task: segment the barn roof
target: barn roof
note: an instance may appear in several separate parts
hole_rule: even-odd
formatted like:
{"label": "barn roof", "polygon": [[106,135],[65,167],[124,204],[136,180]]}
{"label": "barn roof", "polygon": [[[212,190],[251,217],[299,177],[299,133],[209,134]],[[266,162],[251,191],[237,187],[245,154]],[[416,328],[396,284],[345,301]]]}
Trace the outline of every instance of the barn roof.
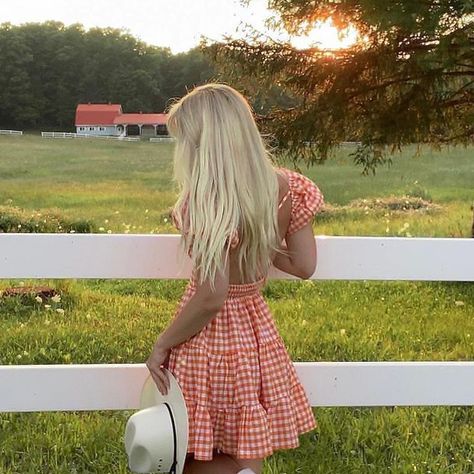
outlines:
{"label": "barn roof", "polygon": [[114,118],[122,113],[122,109],[120,104],[78,104],[76,109],[75,122],[75,126],[86,125],[110,125],[114,123]]}
{"label": "barn roof", "polygon": [[114,124],[119,125],[117,124],[126,125],[132,124],[159,125],[166,124],[167,114],[139,113],[127,113],[125,114],[121,114],[115,117],[113,121]]}

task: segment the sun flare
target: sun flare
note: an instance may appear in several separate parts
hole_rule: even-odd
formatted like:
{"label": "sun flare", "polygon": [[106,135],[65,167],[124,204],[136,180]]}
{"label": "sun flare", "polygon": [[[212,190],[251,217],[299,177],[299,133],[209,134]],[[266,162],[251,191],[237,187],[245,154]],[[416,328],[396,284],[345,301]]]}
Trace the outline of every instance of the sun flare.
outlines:
{"label": "sun flare", "polygon": [[304,49],[312,47],[316,47],[329,50],[347,48],[354,44],[357,40],[357,30],[353,27],[348,27],[347,29],[340,31],[333,25],[331,20],[323,22],[321,21],[315,23],[314,28],[306,35],[290,37],[289,41],[296,49]]}

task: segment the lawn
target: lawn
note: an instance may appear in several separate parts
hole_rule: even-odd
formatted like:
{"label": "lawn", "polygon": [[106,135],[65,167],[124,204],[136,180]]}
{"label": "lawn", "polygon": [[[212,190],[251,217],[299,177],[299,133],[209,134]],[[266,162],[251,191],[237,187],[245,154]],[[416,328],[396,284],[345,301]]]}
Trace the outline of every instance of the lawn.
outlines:
{"label": "lawn", "polygon": [[[293,361],[474,360],[474,284],[459,282],[419,282],[315,281],[268,281],[264,293]],[[175,233],[167,214],[177,195],[172,185],[172,146],[167,144],[106,142],[91,140],[49,140],[27,135],[22,137],[0,137],[0,205],[4,209],[17,206],[24,213],[56,211],[68,219],[91,219],[100,233]],[[155,340],[170,319],[187,281],[133,280],[0,280],[0,289],[23,284],[45,283],[59,290],[61,301],[4,299],[0,306],[0,364],[144,363]],[[378,169],[375,176],[362,176],[349,157],[350,148],[342,149],[324,165],[302,170],[320,186],[328,208],[313,222],[316,235],[374,235],[428,237],[470,237],[474,196],[474,148],[453,148],[435,152],[425,147],[417,157],[413,146],[394,158],[392,167]],[[266,460],[264,474],[447,473],[474,473],[474,410],[470,407],[411,407],[337,408],[315,407],[319,428],[300,437],[301,448],[276,452]],[[0,473],[129,473],[123,443],[123,429],[132,411],[0,414]],[[422,198],[440,207],[422,212],[373,208],[370,199],[403,200],[407,196]]]}

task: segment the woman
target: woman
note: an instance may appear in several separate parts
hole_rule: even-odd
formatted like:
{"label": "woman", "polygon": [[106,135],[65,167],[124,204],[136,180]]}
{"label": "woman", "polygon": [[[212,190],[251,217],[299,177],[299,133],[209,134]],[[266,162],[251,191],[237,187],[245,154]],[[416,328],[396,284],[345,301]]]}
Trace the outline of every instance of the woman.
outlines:
{"label": "woman", "polygon": [[298,436],[318,426],[306,395],[261,291],[271,265],[301,278],[311,278],[316,266],[316,247],[311,221],[323,204],[323,195],[313,182],[301,174],[274,166],[257,127],[249,104],[241,94],[227,85],[210,83],[196,88],[171,106],[168,117],[168,130],[176,139],[174,162],[174,177],[181,191],[172,213],[174,223],[182,233],[181,248],[193,261],[192,275],[169,327],[161,333],[147,362],[148,367],[160,391],[166,393],[168,381],[160,367],[167,367],[178,380],[186,401],[189,417],[189,442],[185,473],[214,473],[261,472],[264,459],[278,449],[288,449],[300,446]]}

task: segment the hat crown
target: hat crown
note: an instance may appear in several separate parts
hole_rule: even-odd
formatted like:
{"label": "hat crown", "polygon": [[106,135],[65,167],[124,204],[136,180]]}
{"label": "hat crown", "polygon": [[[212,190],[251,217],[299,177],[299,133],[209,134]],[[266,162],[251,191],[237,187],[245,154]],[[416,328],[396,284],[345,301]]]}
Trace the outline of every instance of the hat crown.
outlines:
{"label": "hat crown", "polygon": [[141,410],[133,414],[127,422],[124,440],[129,462],[129,466],[132,471],[139,473],[148,473],[153,472],[183,474],[188,444],[189,431],[188,414],[185,399],[178,381],[170,370],[163,368],[169,379],[170,385],[167,395],[161,394],[150,373],[142,386],[139,403]]}
{"label": "hat crown", "polygon": [[172,467],[173,459],[174,442],[171,416],[170,412],[165,404],[158,405],[146,408],[135,413],[128,419],[125,431],[125,447],[129,460],[129,466],[132,471],[139,473],[148,473],[152,471],[156,471],[162,473],[169,473]]}

